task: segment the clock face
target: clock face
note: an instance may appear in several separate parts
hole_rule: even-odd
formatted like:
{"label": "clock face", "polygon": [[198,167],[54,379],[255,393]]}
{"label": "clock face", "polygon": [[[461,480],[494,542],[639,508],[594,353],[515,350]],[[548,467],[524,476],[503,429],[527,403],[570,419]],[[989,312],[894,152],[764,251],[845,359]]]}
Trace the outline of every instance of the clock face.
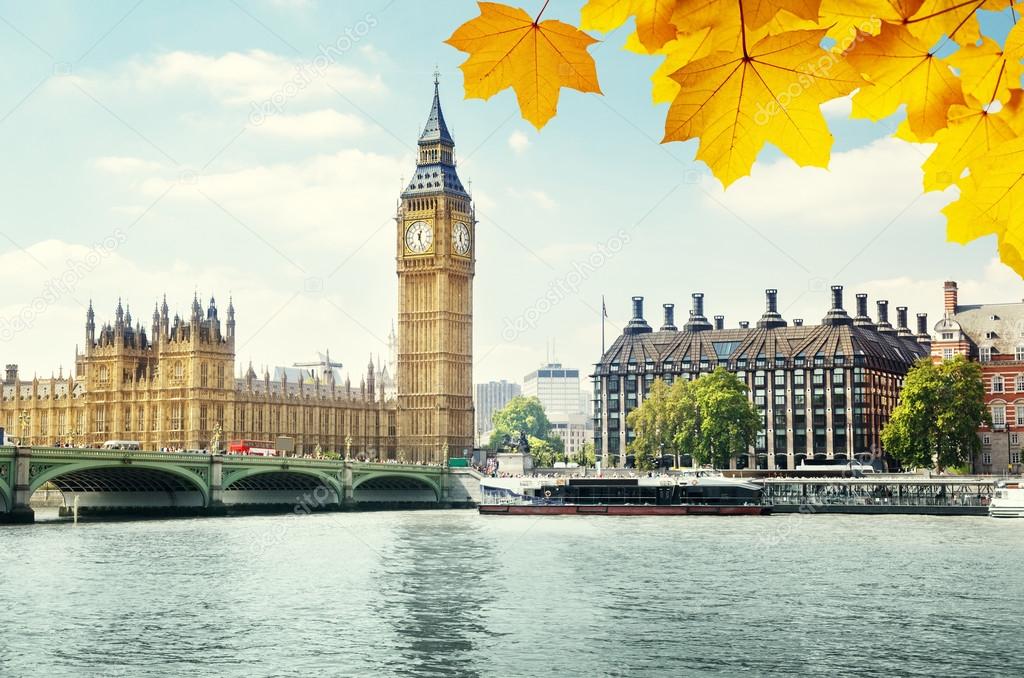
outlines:
{"label": "clock face", "polygon": [[419,254],[423,253],[429,250],[433,241],[433,233],[431,225],[424,221],[416,221],[409,225],[406,230],[405,239],[406,246],[411,252]]}
{"label": "clock face", "polygon": [[464,223],[460,222],[456,222],[453,226],[452,237],[453,250],[457,253],[464,256],[468,254],[470,249],[470,234],[468,226]]}

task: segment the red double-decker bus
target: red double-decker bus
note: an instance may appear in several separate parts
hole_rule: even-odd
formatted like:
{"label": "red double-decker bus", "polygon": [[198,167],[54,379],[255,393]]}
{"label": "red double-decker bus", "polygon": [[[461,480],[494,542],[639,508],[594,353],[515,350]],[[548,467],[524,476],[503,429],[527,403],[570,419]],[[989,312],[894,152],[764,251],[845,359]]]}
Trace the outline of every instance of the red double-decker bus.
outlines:
{"label": "red double-decker bus", "polygon": [[270,441],[246,440],[237,440],[228,442],[228,453],[233,454],[257,456],[276,456],[280,453],[275,449],[275,444]]}

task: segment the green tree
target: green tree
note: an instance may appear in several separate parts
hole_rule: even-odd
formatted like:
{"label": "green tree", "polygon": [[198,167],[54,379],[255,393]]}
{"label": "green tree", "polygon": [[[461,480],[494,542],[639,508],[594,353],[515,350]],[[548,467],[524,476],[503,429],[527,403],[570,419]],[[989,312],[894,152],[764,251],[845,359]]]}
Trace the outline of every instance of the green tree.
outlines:
{"label": "green tree", "polygon": [[936,365],[926,358],[919,360],[906,376],[898,405],[880,434],[884,450],[906,468],[928,468],[935,466],[940,470],[947,467],[969,464],[981,448],[977,433],[978,427],[991,422],[984,400],[984,389],[980,365],[971,362],[961,355]]}
{"label": "green tree", "polygon": [[[695,414],[697,419],[693,424],[691,453],[698,464],[710,464],[715,467],[727,466],[733,456],[745,453],[763,427],[763,421],[757,410],[749,400],[745,383],[722,367],[718,367],[713,371],[688,384],[693,396],[693,405],[688,407],[684,411]],[[689,415],[684,418],[683,436],[689,436]]]}
{"label": "green tree", "polygon": [[640,471],[648,471],[654,468],[661,455],[671,450],[673,445],[673,440],[679,426],[674,418],[674,410],[671,399],[676,390],[670,387],[659,377],[653,381],[641,404],[627,415],[627,424],[632,430],[635,436],[628,449],[634,456],[634,467]]}
{"label": "green tree", "polygon": [[536,467],[549,467],[553,466],[555,462],[561,461],[563,457],[562,453],[553,446],[549,440],[545,439],[541,439],[534,436],[529,436],[528,441],[530,445],[530,452]]}
{"label": "green tree", "polygon": [[762,427],[762,419],[748,399],[746,385],[733,374],[720,367],[694,381],[676,380],[670,387],[660,379],[655,380],[640,406],[627,415],[627,423],[636,435],[628,450],[634,455],[634,464],[641,471],[651,470],[662,454],[678,452],[690,454],[696,463],[726,466],[731,457],[745,452]]}
{"label": "green tree", "polygon": [[[493,416],[494,430],[489,441],[490,449],[499,449],[507,435],[515,443],[521,431],[529,438],[534,438],[545,442],[557,452],[564,451],[564,443],[561,438],[551,433],[551,424],[539,399],[535,397],[517,396],[508,402],[505,407],[495,412]],[[531,441],[531,452],[534,447]]]}
{"label": "green tree", "polygon": [[570,461],[577,464],[581,467],[594,467],[596,464],[596,456],[594,442],[586,442],[581,450],[571,457]]}

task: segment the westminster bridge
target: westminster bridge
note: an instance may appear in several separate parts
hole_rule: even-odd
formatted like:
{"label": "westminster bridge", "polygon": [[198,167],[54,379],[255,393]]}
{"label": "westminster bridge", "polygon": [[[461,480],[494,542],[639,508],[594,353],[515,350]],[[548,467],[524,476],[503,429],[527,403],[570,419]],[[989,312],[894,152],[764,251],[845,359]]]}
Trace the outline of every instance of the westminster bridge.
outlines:
{"label": "westminster bridge", "polygon": [[235,512],[285,510],[300,512],[386,508],[439,508],[471,505],[479,497],[478,474],[470,469],[395,463],[378,463],[304,458],[38,447],[0,447],[0,522],[33,522],[32,495],[42,488],[55,488],[62,497],[61,513],[145,515],[222,515]]}

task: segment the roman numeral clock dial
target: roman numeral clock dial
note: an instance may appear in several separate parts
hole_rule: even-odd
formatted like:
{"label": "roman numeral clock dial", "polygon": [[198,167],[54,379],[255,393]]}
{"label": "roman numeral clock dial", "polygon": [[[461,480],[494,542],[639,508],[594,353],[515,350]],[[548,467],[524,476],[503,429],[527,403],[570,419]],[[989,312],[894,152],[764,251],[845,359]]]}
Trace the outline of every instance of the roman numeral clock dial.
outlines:
{"label": "roman numeral clock dial", "polygon": [[405,238],[406,249],[415,254],[422,254],[431,250],[433,242],[433,231],[431,225],[424,221],[415,221],[407,227]]}
{"label": "roman numeral clock dial", "polygon": [[468,256],[471,247],[470,232],[467,224],[461,222],[457,222],[453,224],[452,239],[452,245],[455,252],[462,256]]}

